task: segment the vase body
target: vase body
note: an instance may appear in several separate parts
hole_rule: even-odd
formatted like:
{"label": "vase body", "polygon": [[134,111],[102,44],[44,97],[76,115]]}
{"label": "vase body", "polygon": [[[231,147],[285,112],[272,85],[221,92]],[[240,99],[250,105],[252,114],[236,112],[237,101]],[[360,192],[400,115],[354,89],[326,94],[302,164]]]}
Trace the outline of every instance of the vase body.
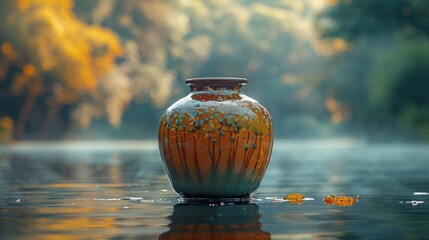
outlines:
{"label": "vase body", "polygon": [[197,78],[185,80],[191,90],[189,95],[177,101],[165,111],[161,118],[158,131],[159,146],[164,168],[174,191],[184,199],[230,199],[249,198],[258,188],[269,164],[273,141],[273,131],[271,117],[265,108],[255,100],[241,93],[241,86],[247,83],[247,79],[239,78]]}

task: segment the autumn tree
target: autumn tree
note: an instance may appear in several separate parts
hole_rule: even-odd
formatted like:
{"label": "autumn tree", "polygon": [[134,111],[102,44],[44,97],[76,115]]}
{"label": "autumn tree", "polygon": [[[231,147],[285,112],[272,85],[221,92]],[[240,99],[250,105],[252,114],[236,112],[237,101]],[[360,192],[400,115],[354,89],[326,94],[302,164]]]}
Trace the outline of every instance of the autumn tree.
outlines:
{"label": "autumn tree", "polygon": [[25,138],[27,129],[31,129],[32,134],[46,134],[61,110],[65,111],[66,119],[69,111],[67,107],[72,105],[82,97],[97,98],[99,94],[97,88],[114,65],[116,58],[122,54],[122,49],[118,38],[112,31],[96,25],[89,25],[77,19],[72,10],[74,3],[70,0],[55,1],[27,0],[14,0],[1,3],[0,14],[0,84],[1,88],[0,103],[1,107],[0,115],[9,116],[16,122],[15,138],[20,139]]}

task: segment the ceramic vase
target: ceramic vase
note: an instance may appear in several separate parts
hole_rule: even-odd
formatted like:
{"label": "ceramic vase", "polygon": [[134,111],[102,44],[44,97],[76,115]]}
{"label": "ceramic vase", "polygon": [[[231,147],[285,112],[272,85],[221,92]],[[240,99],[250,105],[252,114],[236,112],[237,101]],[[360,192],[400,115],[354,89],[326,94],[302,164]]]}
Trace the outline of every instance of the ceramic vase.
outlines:
{"label": "ceramic vase", "polygon": [[190,94],[177,101],[165,111],[161,118],[158,131],[159,146],[164,168],[174,191],[181,197],[188,200],[194,199],[232,201],[246,201],[258,188],[269,164],[273,141],[273,130],[271,117],[265,108],[259,103],[241,92],[241,87],[247,83],[247,79],[241,78],[224,78],[198,78],[188,79],[184,82],[190,87]]}

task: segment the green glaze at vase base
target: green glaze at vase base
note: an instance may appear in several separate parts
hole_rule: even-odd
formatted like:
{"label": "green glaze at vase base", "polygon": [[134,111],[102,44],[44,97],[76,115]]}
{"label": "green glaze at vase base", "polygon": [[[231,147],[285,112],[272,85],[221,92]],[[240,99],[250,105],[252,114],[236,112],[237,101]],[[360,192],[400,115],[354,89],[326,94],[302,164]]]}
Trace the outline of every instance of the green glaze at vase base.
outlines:
{"label": "green glaze at vase base", "polygon": [[[260,182],[259,180],[245,177],[245,176],[228,171],[224,174],[218,173],[216,177],[209,177],[198,180],[193,180],[181,178],[177,176],[171,176],[170,174],[172,188],[182,199],[205,199],[210,200],[223,199],[226,201],[218,201],[221,202],[237,202],[233,199],[244,199],[249,198],[259,188]],[[226,199],[231,199],[233,200],[225,200]]]}

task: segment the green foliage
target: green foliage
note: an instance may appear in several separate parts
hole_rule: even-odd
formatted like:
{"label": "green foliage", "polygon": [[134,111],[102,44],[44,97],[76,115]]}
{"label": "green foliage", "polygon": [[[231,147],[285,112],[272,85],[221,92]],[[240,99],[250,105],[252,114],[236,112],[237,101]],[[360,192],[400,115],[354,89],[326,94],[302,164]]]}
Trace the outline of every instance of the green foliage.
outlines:
{"label": "green foliage", "polygon": [[366,134],[372,139],[385,140],[392,140],[397,138],[412,139],[428,139],[427,122],[427,113],[429,109],[429,96],[426,92],[429,87],[429,28],[429,2],[418,0],[393,0],[389,1],[351,0],[343,0],[331,6],[320,15],[318,30],[324,38],[345,38],[352,47],[349,51],[334,55],[331,59],[335,66],[330,73],[330,77],[325,81],[324,86],[332,91],[332,95],[351,110],[347,124],[351,130]]}
{"label": "green foliage", "polygon": [[322,20],[318,23],[322,36],[327,37],[341,37],[351,41],[356,40],[361,37],[365,37],[377,35],[382,35],[400,31],[412,34],[422,34],[429,35],[429,21],[428,2],[425,0],[382,0],[378,1],[370,0],[340,0],[337,4],[330,6],[321,16]]}
{"label": "green foliage", "polygon": [[374,119],[378,121],[385,122],[404,132],[403,133],[409,135],[413,135],[425,138],[429,138],[428,132],[429,114],[429,95],[427,91],[429,88],[429,45],[427,40],[418,39],[411,42],[409,41],[405,42],[393,51],[380,54],[377,58],[368,79],[368,87],[371,112]]}

